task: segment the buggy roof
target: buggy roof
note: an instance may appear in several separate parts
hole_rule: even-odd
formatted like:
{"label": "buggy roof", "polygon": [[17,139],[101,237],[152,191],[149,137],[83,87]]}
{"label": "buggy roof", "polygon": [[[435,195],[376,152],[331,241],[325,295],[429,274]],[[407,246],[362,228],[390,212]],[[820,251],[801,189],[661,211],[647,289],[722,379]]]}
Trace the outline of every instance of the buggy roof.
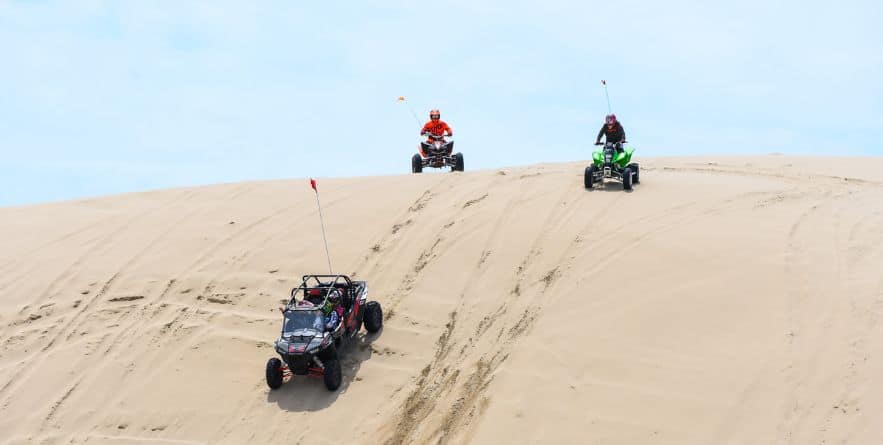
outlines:
{"label": "buggy roof", "polygon": [[335,275],[313,274],[303,276],[301,284],[291,290],[288,307],[295,308],[296,299],[297,294],[301,293],[305,299],[307,295],[321,296],[324,302],[328,296],[328,290],[332,288],[348,288],[352,286],[353,282],[348,276],[339,274]]}

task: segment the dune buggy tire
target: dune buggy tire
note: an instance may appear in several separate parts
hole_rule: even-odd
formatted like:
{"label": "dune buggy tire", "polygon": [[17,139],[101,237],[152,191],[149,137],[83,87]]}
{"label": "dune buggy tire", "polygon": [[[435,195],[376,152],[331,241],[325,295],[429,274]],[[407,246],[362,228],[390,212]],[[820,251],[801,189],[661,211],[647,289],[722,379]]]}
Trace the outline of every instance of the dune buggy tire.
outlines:
{"label": "dune buggy tire", "polygon": [[421,173],[422,171],[422,157],[418,154],[414,154],[412,157],[412,173]]}
{"label": "dune buggy tire", "polygon": [[596,168],[594,164],[585,168],[584,179],[584,185],[586,189],[592,189],[594,185],[594,175]]}
{"label": "dune buggy tire", "polygon": [[379,302],[371,301],[366,304],[364,315],[364,324],[367,331],[371,333],[375,333],[381,329],[383,324],[383,315],[382,308]]}
{"label": "dune buggy tire", "polygon": [[622,180],[623,190],[629,191],[632,190],[632,181],[633,177],[632,176],[633,173],[631,167],[627,166],[622,172]]}
{"label": "dune buggy tire", "polygon": [[460,172],[464,171],[464,159],[462,153],[455,153],[453,156],[454,160],[454,164],[452,167],[452,171],[460,171]]}
{"label": "dune buggy tire", "polygon": [[342,379],[342,373],[340,361],[336,357],[324,362],[323,382],[329,391],[335,391],[340,387]]}
{"label": "dune buggy tire", "polygon": [[333,341],[332,344],[323,350],[320,351],[316,354],[323,363],[327,361],[334,360],[338,359],[337,348]]}
{"label": "dune buggy tire", "polygon": [[639,164],[635,163],[633,163],[628,165],[630,166],[628,167],[632,168],[632,169],[634,176],[633,180],[633,184],[638,184],[640,183],[639,172]]}
{"label": "dune buggy tire", "polygon": [[266,367],[266,380],[268,387],[272,390],[277,389],[283,384],[282,364],[280,358],[272,358],[268,360]]}

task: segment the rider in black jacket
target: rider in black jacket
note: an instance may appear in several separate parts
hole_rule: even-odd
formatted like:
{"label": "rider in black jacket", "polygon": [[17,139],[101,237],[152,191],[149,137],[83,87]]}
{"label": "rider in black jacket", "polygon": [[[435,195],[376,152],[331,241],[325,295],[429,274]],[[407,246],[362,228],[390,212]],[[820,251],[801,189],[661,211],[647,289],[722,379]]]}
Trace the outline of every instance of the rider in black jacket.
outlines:
{"label": "rider in black jacket", "polygon": [[602,136],[606,136],[606,142],[614,144],[617,151],[622,151],[622,145],[626,140],[625,132],[623,127],[617,120],[615,114],[608,114],[605,119],[605,123],[600,130],[596,139],[596,145],[601,145],[601,140]]}

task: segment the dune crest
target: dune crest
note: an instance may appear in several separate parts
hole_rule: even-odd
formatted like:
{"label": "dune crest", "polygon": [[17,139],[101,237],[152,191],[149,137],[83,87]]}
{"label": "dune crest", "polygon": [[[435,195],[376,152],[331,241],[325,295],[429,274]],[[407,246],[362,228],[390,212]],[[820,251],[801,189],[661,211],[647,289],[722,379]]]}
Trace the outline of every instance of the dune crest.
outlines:
{"label": "dune crest", "polygon": [[327,272],[313,192],[305,180],[256,182],[150,192],[0,210],[0,443],[265,443],[282,438],[291,443],[813,443],[828,442],[873,443],[883,436],[875,415],[883,410],[883,327],[883,158],[812,158],[774,156],[641,159],[643,183],[627,194],[615,183],[591,192],[582,188],[582,163],[554,164],[465,173],[320,180],[333,267],[368,282],[370,297],[383,303],[386,318],[382,332],[363,336],[342,351],[343,385],[329,393],[318,379],[298,378],[274,392],[267,389],[262,371],[282,322],[277,309],[302,274]]}

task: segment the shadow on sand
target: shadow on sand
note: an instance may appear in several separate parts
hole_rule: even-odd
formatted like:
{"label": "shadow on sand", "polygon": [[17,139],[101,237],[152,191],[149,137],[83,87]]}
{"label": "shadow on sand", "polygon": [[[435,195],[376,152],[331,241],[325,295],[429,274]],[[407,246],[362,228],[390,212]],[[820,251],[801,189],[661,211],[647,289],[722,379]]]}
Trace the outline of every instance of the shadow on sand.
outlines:
{"label": "shadow on sand", "polygon": [[618,182],[611,181],[610,183],[605,183],[605,185],[601,186],[596,185],[596,186],[590,189],[586,189],[587,192],[599,192],[603,191],[605,192],[628,193],[632,193],[636,190],[634,188],[630,190],[623,190],[622,184]]}
{"label": "shadow on sand", "polygon": [[327,408],[342,394],[346,392],[349,386],[357,376],[361,364],[372,357],[372,342],[382,335],[383,329],[373,334],[361,332],[355,337],[344,343],[338,351],[342,369],[342,379],[341,386],[335,391],[330,391],[325,387],[321,377],[294,376],[277,390],[267,390],[267,403],[275,403],[282,409],[289,411],[317,411]]}

